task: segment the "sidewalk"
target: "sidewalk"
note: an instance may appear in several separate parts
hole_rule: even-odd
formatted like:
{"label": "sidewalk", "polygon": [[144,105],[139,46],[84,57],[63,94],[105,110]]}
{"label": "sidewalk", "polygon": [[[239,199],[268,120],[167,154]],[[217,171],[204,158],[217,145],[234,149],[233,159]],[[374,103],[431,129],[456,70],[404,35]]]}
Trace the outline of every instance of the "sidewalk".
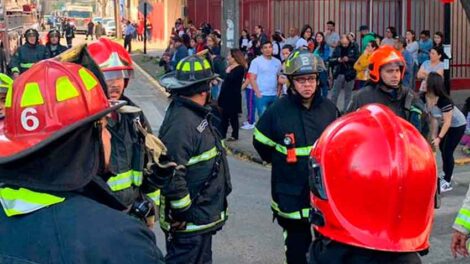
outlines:
{"label": "sidewalk", "polygon": [[[239,134],[239,139],[236,141],[227,141],[226,144],[230,152],[243,159],[247,159],[260,164],[265,164],[260,157],[254,148],[252,143],[253,139],[253,130],[248,130],[240,129]],[[158,66],[158,62],[156,58],[161,56],[164,51],[154,49],[146,55],[140,54],[132,54],[133,57],[138,65],[150,75],[154,78],[157,78],[161,70]],[[461,90],[459,91],[453,91],[451,96],[457,106],[461,107],[465,101],[466,98],[470,96],[470,90]],[[461,150],[460,145],[456,150],[454,154],[456,166],[460,166],[470,164],[470,157],[465,156]],[[246,113],[242,113],[240,120],[240,124],[246,120]],[[441,164],[441,160],[440,155],[436,155],[438,164]],[[339,98],[339,102],[342,102],[342,93]],[[232,132],[230,127],[227,136]],[[243,111],[247,108],[243,105]],[[246,102],[243,97],[242,103]]]}

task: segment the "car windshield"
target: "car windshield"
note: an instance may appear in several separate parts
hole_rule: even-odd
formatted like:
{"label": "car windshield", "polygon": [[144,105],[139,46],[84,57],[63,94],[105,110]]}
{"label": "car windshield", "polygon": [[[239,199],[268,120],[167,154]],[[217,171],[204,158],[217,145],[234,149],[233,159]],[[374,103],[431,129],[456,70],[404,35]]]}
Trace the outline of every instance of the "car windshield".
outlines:
{"label": "car windshield", "polygon": [[87,18],[91,17],[91,13],[87,11],[69,11],[68,17],[69,15],[69,17],[80,18]]}

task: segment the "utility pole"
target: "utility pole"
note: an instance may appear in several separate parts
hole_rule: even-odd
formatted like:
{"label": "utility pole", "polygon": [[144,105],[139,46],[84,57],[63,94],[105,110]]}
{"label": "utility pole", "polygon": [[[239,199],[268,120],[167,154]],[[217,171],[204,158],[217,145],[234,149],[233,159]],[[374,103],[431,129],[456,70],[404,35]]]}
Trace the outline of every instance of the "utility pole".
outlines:
{"label": "utility pole", "polygon": [[444,61],[444,82],[445,88],[448,94],[450,94],[451,90],[451,86],[450,77],[451,73],[450,68],[450,60],[452,59],[451,38],[451,3],[455,1],[453,0],[441,0],[444,4],[444,40],[443,44],[444,48],[444,52],[446,55],[446,57]]}
{"label": "utility pole", "polygon": [[222,38],[222,54],[227,55],[230,49],[237,48],[237,42],[239,34],[239,0],[222,0],[222,6],[221,4],[222,14],[221,28]]}
{"label": "utility pole", "polygon": [[122,33],[120,15],[120,5],[119,0],[113,0],[114,4],[114,11],[116,30],[116,37],[117,39],[121,39],[122,37]]}
{"label": "utility pole", "polygon": [[147,12],[148,4],[146,0],[144,3],[144,32],[143,36],[144,44],[144,54],[147,54]]}

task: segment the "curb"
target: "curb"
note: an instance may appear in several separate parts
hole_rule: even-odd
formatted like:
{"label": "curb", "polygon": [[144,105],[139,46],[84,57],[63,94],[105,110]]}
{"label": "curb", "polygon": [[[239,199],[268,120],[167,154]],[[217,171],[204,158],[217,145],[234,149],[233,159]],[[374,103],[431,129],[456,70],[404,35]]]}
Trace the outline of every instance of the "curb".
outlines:
{"label": "curb", "polygon": [[267,166],[268,163],[267,163],[257,156],[240,150],[226,143],[227,148],[230,154],[237,157],[241,159],[245,159],[258,164],[265,166]]}
{"label": "curb", "polygon": [[[228,150],[232,155],[240,158],[241,159],[245,159],[261,165],[265,166],[268,164],[267,163],[257,156],[240,150],[232,146],[229,146],[229,144],[226,144]],[[141,66],[136,63],[134,63],[136,69],[140,71],[145,77],[163,93],[167,96],[171,95],[155,80],[155,78],[145,71]]]}
{"label": "curb", "polygon": [[155,80],[155,78],[148,73],[137,63],[133,63],[136,69],[140,71],[154,86],[158,87],[159,90],[167,96],[171,95]]}
{"label": "curb", "polygon": [[455,160],[455,164],[459,166],[463,166],[469,164],[470,164],[470,157],[468,158],[463,158],[457,159]]}

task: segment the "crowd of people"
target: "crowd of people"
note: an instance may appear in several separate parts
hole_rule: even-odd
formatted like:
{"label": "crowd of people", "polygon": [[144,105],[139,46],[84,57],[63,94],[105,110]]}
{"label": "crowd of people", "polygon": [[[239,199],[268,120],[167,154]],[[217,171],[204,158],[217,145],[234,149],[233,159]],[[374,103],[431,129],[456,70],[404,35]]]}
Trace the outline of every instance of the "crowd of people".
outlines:
{"label": "crowd of people", "polygon": [[[440,92],[427,89],[428,82],[434,87],[444,76],[444,60],[446,56],[443,47],[443,32],[436,32],[431,36],[430,30],[422,30],[418,37],[416,32],[410,29],[402,37],[397,33],[397,29],[392,26],[385,29],[385,36],[381,36],[371,31],[368,25],[362,25],[359,29],[360,37],[353,32],[341,34],[337,32],[334,21],[327,21],[324,32],[314,32],[310,25],[304,25],[300,31],[294,27],[290,28],[287,36],[277,29],[270,38],[266,33],[262,25],[255,26],[252,34],[246,29],[241,30],[238,49],[229,51],[230,55],[226,58],[221,56],[221,35],[219,30],[213,29],[209,23],[202,23],[198,29],[190,19],[186,25],[181,18],[175,22],[172,37],[160,63],[164,67],[166,72],[174,71],[183,57],[207,50],[214,67],[214,71],[220,76],[219,80],[214,80],[211,87],[212,99],[219,102],[218,106],[227,112],[224,118],[224,128],[229,122],[232,127],[232,136],[227,140],[237,140],[239,125],[236,116],[241,113],[242,97],[237,95],[244,90],[246,102],[246,119],[240,129],[253,129],[257,118],[261,117],[266,108],[280,97],[286,95],[289,82],[285,75],[285,60],[294,50],[305,49],[323,60],[327,70],[319,73],[321,95],[330,99],[344,114],[352,102],[353,90],[360,91],[371,81],[370,60],[372,54],[380,47],[389,46],[397,50],[405,59],[405,70],[401,84],[420,95],[426,113],[430,113],[423,122],[423,133],[434,143],[435,147],[441,149],[444,166],[442,191],[451,190],[450,181],[454,164],[453,154],[465,132],[469,134],[470,128],[465,129],[467,111],[463,113],[456,107],[443,87],[438,86]],[[231,73],[233,66],[229,63],[235,54],[244,54],[237,57],[236,65],[246,70],[243,77],[237,72],[238,81],[235,88]],[[439,104],[426,99],[433,93],[439,93]],[[462,141],[464,151],[469,151],[467,135]],[[226,93],[233,95],[230,100],[236,101],[227,103]],[[341,90],[344,94],[344,101],[339,101]],[[223,80],[228,77],[230,81],[226,84]],[[432,78],[427,78],[432,73],[437,73]],[[430,111],[437,108],[441,111]]]}

